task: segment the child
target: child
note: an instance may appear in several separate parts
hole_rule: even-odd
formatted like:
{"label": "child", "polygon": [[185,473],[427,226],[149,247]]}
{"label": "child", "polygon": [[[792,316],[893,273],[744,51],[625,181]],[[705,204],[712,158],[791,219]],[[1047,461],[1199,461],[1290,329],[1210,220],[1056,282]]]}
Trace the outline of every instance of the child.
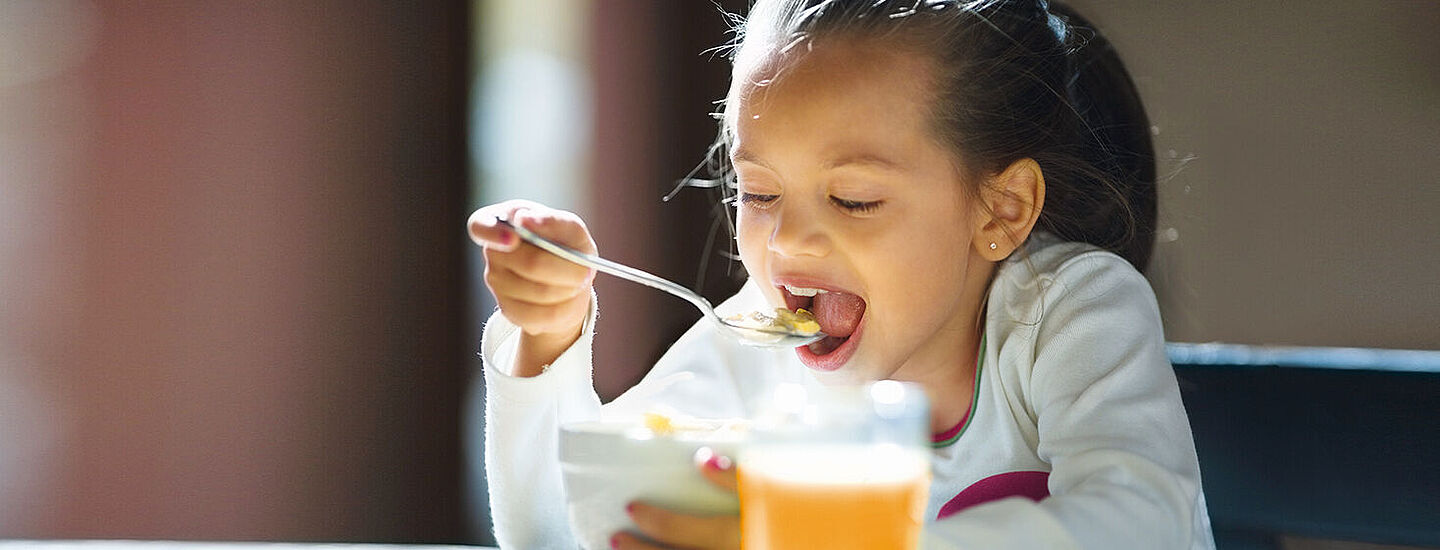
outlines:
{"label": "child", "polygon": [[[1195,453],[1151,290],[1140,273],[1151,249],[1155,211],[1154,162],[1145,114],[1130,78],[1110,46],[1074,13],[1040,0],[761,0],[755,4],[738,42],[720,141],[736,191],[736,236],[749,283],[725,304],[738,311],[807,306],[830,337],[805,347],[778,351],[739,346],[702,321],[681,337],[641,383],[604,409],[635,411],[662,403],[700,417],[746,416],[746,406],[780,382],[827,383],[891,379],[921,383],[931,398],[934,447],[925,546],[941,548],[1213,548]],[[559,424],[602,414],[591,384],[590,351],[597,305],[590,288],[593,273],[525,244],[493,221],[502,216],[583,251],[596,249],[580,219],[533,203],[509,202],[482,208],[470,219],[471,236],[486,249],[486,280],[501,307],[484,330],[488,468],[497,537],[505,548],[574,548],[566,524],[554,435]],[[736,517],[688,517],[637,502],[627,509],[642,532],[616,534],[617,547],[733,547],[739,543]],[[711,460],[701,470],[723,484],[734,484],[727,460]]]}

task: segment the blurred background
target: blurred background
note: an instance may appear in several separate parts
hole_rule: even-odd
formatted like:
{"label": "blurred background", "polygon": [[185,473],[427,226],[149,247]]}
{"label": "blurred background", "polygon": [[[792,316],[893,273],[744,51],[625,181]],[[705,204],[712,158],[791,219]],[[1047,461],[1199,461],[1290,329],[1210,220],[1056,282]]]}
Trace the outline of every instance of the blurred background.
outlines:
{"label": "blurred background", "polygon": [[[587,219],[603,254],[723,297],[744,277],[728,252],[713,190],[690,189],[662,200],[701,160],[716,131],[710,114],[725,91],[729,66],[710,49],[728,40],[726,11],[744,12],[744,0],[616,0],[248,1],[0,0],[0,538],[132,538],[489,543],[474,393],[479,326],[491,311],[463,220],[478,205],[519,196],[575,210]],[[1150,111],[1162,175],[1159,242],[1150,273],[1172,341],[1440,350],[1440,66],[1440,3],[1428,0],[1286,3],[1073,0],[1108,35],[1127,61]],[[603,277],[596,282],[607,306],[597,341],[597,390],[607,399],[629,387],[697,315],[682,301]],[[1283,539],[1287,548],[1379,548],[1297,536]]]}

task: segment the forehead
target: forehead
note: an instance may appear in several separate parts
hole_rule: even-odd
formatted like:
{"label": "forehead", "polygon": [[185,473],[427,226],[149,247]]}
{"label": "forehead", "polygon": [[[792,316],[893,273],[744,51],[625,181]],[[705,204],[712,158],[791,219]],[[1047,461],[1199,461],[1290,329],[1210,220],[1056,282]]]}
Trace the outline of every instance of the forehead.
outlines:
{"label": "forehead", "polygon": [[742,107],[754,107],[772,95],[797,89],[814,98],[837,96],[852,98],[856,101],[875,100],[877,95],[890,97],[892,107],[904,100],[905,104],[927,104],[931,87],[931,61],[924,55],[907,51],[894,41],[872,38],[848,38],[843,35],[805,40],[783,47],[769,47],[766,54],[753,57],[745,64],[737,67],[731,95]]}
{"label": "forehead", "polygon": [[915,145],[917,141],[931,142],[931,66],[926,56],[907,53],[876,41],[831,39],[760,58],[745,70],[738,70],[727,118],[735,139],[734,150],[755,152],[774,140],[800,139],[819,147],[896,149]]}

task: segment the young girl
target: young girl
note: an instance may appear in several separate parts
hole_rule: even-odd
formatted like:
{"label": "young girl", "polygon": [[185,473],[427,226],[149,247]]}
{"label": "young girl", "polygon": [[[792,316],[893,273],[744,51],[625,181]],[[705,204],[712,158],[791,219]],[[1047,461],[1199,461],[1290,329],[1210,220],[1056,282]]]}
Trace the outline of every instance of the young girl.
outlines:
{"label": "young girl", "polygon": [[[703,320],[682,336],[640,384],[603,409],[640,411],[660,403],[705,418],[747,416],[749,404],[781,382],[828,383],[890,379],[921,383],[931,398],[934,444],[926,546],[941,548],[1213,548],[1190,431],[1165,348],[1153,293],[1140,273],[1150,253],[1155,212],[1154,161],[1144,111],[1131,81],[1112,48],[1074,13],[1041,0],[759,0],[741,31],[719,144],[737,192],[736,236],[749,283],[725,305],[737,311],[803,306],[813,311],[828,339],[790,351],[739,346]],[[596,250],[581,219],[531,203],[509,202],[481,208],[470,220],[470,235],[485,248],[487,283],[501,306],[484,331],[488,471],[497,537],[506,548],[575,548],[566,523],[555,445],[556,426],[603,413],[591,385],[592,326],[599,306],[590,289],[593,273],[525,244],[494,221],[504,217],[579,250]],[[737,517],[690,517],[637,502],[626,508],[641,532],[615,534],[617,548],[737,546]],[[711,480],[733,487],[729,461],[717,458],[700,467]]]}

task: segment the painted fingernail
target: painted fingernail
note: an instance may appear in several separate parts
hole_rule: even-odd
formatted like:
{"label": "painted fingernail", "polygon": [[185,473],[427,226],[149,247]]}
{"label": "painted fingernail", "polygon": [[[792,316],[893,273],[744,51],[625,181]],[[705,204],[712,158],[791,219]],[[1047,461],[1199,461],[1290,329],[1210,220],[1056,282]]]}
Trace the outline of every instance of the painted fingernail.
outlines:
{"label": "painted fingernail", "polygon": [[609,540],[610,548],[615,549],[619,548],[619,535],[612,535]]}
{"label": "painted fingernail", "polygon": [[706,466],[718,471],[728,471],[733,465],[733,463],[729,457],[719,454],[714,454],[705,462]]}
{"label": "painted fingernail", "polygon": [[628,503],[625,508],[627,514],[633,514],[635,510],[636,506],[634,503]]}

